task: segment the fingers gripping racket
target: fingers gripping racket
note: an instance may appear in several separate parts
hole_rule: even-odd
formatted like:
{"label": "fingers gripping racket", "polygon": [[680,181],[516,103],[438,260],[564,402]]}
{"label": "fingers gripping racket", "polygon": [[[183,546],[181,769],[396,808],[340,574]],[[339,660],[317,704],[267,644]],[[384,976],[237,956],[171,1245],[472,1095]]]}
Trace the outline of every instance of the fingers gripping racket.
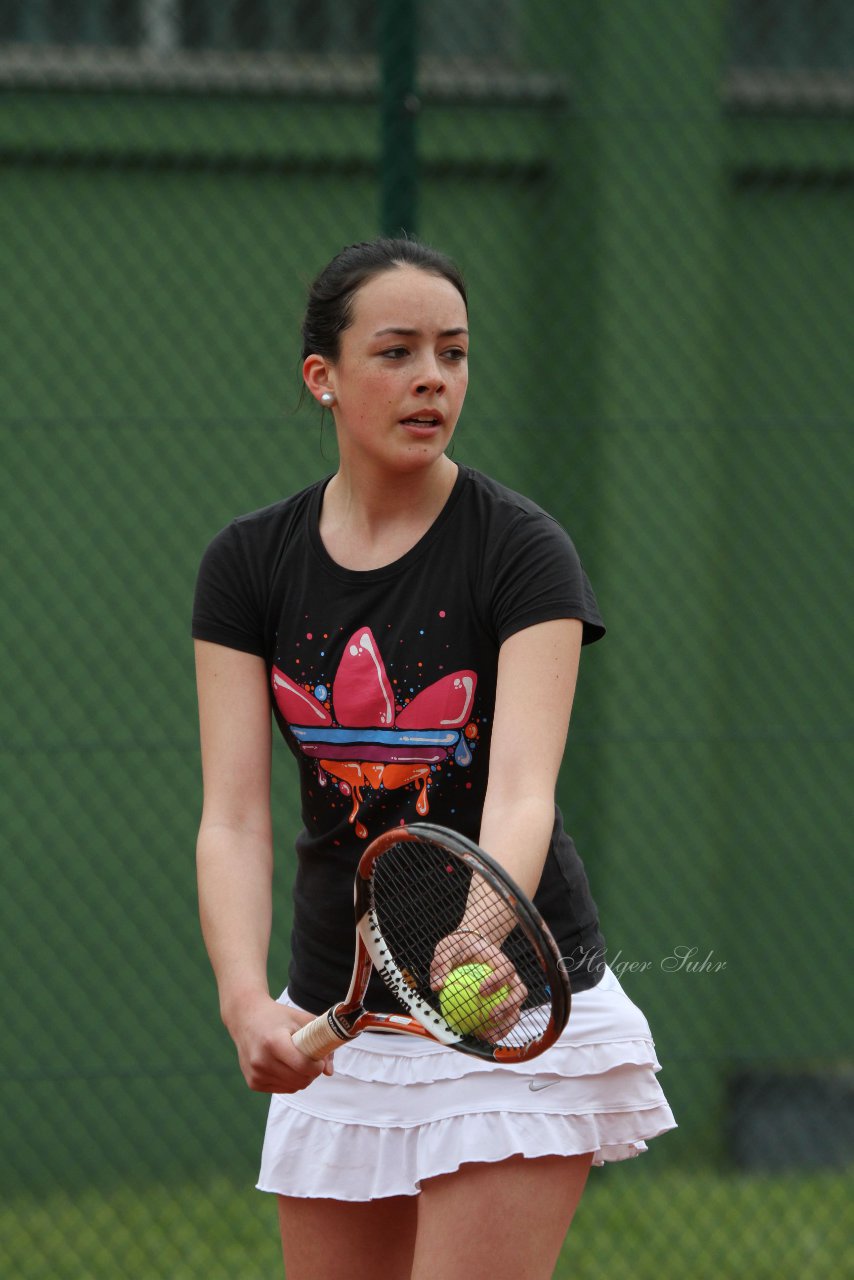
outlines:
{"label": "fingers gripping racket", "polygon": [[[292,1040],[310,1058],[319,1059],[366,1029],[395,1030],[432,1038],[459,1051],[502,1062],[521,1062],[533,1058],[554,1043],[569,1019],[570,984],[556,945],[539,912],[498,863],[471,841],[443,828],[425,823],[394,828],[374,840],[360,859],[355,880],[356,951],[353,975],[346,998],[296,1032]],[[484,1015],[478,989],[482,972],[475,971],[469,994],[456,995],[453,1010],[432,983],[442,977],[440,956],[482,959],[503,983],[495,1010]],[[366,1011],[363,1003],[374,968],[402,1007],[400,1015]]]}

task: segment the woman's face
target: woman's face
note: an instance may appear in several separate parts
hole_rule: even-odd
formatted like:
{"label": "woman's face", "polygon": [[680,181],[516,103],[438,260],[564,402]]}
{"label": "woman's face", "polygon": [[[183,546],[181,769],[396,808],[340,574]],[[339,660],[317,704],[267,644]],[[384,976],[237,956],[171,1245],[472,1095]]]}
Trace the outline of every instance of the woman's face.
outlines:
{"label": "woman's face", "polygon": [[339,360],[329,368],[329,383],[336,396],[335,418],[342,461],[368,460],[388,470],[413,470],[437,460],[448,446],[461,411],[467,387],[468,328],[465,304],[457,289],[444,278],[408,265],[384,271],[366,282],[352,298],[352,324],[342,333]]}

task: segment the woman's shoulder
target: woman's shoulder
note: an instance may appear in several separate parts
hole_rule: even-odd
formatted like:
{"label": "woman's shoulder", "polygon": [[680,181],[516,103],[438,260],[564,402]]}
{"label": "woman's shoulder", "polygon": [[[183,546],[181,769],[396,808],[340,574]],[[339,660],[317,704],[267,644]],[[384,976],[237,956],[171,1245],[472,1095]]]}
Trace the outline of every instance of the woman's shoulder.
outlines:
{"label": "woman's shoulder", "polygon": [[274,554],[295,528],[304,527],[306,517],[314,505],[319,504],[320,496],[328,478],[324,478],[297,492],[259,508],[235,516],[214,535],[209,544],[208,551],[224,553],[239,548],[253,558],[267,551]]}
{"label": "woman's shoulder", "polygon": [[312,501],[319,501],[318,493],[325,481],[321,481],[286,498],[234,518],[212,538],[203,554],[197,577],[193,611],[193,634],[196,638],[210,640],[261,655],[265,653],[267,611],[272,585],[284,553],[289,546],[295,549],[298,560],[304,559],[296,542],[310,522],[309,513]]}
{"label": "woman's shoulder", "polygon": [[554,526],[560,525],[560,521],[536,502],[524,494],[502,483],[483,472],[460,464],[465,479],[473,498],[473,505],[477,505],[487,515],[495,519],[499,526],[505,529],[514,525],[541,522]]}
{"label": "woman's shoulder", "polygon": [[481,580],[489,586],[491,615],[500,642],[522,627],[558,618],[580,618],[585,624],[583,643],[597,639],[605,632],[595,597],[574,542],[561,522],[530,498],[479,472],[469,471],[467,478],[472,496],[470,507],[484,513],[471,544],[479,547]]}
{"label": "woman's shoulder", "polygon": [[325,477],[298,491],[261,507],[234,517],[226,527],[234,527],[247,534],[261,534],[285,524],[295,516],[311,508],[312,504],[318,501],[323,489],[328,482],[329,477]]}

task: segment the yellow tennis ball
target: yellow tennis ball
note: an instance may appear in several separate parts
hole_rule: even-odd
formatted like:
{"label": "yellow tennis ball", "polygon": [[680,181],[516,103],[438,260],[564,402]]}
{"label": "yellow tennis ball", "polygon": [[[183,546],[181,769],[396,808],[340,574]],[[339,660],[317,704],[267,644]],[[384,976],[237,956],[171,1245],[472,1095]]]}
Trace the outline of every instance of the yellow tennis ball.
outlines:
{"label": "yellow tennis ball", "polygon": [[472,963],[457,967],[449,973],[440,992],[440,1007],[442,1015],[454,1030],[468,1034],[477,1034],[488,1023],[492,1010],[507,996],[508,988],[506,984],[489,996],[481,996],[479,990],[481,983],[493,972],[489,966],[481,963]]}

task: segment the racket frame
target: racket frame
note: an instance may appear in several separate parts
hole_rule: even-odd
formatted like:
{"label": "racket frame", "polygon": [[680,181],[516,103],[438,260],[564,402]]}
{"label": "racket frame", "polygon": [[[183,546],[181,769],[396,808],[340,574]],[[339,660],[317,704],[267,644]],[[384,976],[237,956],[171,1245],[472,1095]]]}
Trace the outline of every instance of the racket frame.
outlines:
{"label": "racket frame", "polygon": [[[571,994],[568,976],[554,939],[536,907],[498,862],[466,837],[433,824],[415,823],[390,829],[373,840],[360,859],[354,883],[354,901],[356,920],[356,956],[347,997],[293,1035],[294,1043],[311,1057],[320,1058],[365,1030],[396,1031],[423,1036],[472,1055],[499,1062],[520,1062],[532,1059],[555,1042],[569,1019]],[[453,1029],[433,1006],[418,996],[390,955],[377,922],[372,894],[374,866],[388,849],[405,841],[426,841],[440,845],[483,878],[513,912],[515,922],[532,945],[548,977],[551,996],[550,1018],[542,1034],[525,1047],[496,1045]],[[392,1014],[367,1011],[362,1004],[374,969],[406,1012]]]}

